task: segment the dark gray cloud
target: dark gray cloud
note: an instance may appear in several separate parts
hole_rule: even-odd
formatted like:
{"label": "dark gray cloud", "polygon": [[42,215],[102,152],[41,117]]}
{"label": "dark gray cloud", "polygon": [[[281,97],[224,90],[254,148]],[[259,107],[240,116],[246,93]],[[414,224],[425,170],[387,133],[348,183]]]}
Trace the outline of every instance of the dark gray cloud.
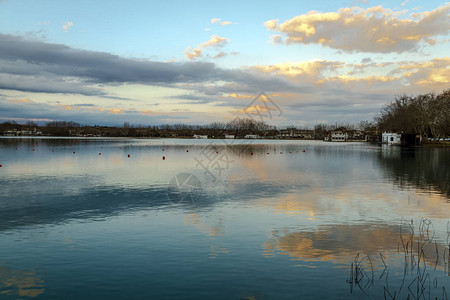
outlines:
{"label": "dark gray cloud", "polygon": [[268,92],[295,90],[301,87],[281,78],[248,70],[229,70],[218,68],[215,64],[207,62],[189,62],[171,63],[125,58],[108,53],[75,49],[64,45],[47,43],[40,40],[32,39],[10,35],[0,34],[0,89],[11,89],[29,92],[74,93],[86,95],[105,95],[103,90],[98,86],[102,84],[113,85],[119,85],[125,83],[133,83],[173,87],[174,84],[190,84],[219,81],[233,83],[233,85],[208,87],[198,86],[197,91],[202,93],[216,95],[223,92],[248,92],[257,93],[263,88]]}

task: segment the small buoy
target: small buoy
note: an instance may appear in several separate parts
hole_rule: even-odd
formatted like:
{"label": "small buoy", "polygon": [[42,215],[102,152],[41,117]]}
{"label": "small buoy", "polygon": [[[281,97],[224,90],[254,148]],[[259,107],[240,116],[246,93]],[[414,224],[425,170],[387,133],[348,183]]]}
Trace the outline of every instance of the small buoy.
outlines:
{"label": "small buoy", "polygon": [[164,148],[161,150],[164,151]]}
{"label": "small buoy", "polygon": [[165,156],[163,156],[162,159],[165,160]]}
{"label": "small buoy", "polygon": [[130,157],[130,154],[128,154],[128,157]]}
{"label": "small buoy", "polygon": [[75,152],[74,150],[73,154],[77,153]]}
{"label": "small buoy", "polygon": [[216,151],[216,154],[218,154],[218,151]]}
{"label": "small buoy", "polygon": [[266,153],[269,154],[269,152]]}
{"label": "small buoy", "polygon": [[288,153],[293,153],[291,151]]}
{"label": "small buoy", "polygon": [[280,154],[283,154],[283,152],[280,152]]}
{"label": "small buoy", "polygon": [[101,155],[101,153],[98,154]]}
{"label": "small buoy", "polygon": [[35,149],[32,150],[35,151]]}
{"label": "small buoy", "polygon": [[189,152],[187,149],[186,152]]}
{"label": "small buoy", "polygon": [[251,155],[253,155],[253,152],[251,152]]}
{"label": "small buoy", "polygon": [[2,167],[1,163],[0,166],[1,167]]}
{"label": "small buoy", "polygon": [[18,150],[18,148],[15,149]]}
{"label": "small buoy", "polygon": [[303,150],[303,152],[306,152],[306,150]]}

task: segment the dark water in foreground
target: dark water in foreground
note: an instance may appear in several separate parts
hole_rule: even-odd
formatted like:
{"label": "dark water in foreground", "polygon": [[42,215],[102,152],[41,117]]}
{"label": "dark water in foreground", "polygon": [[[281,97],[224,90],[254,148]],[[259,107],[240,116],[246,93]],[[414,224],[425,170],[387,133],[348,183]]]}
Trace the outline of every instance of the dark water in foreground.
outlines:
{"label": "dark water in foreground", "polygon": [[390,148],[359,143],[334,143],[294,141],[238,141],[225,140],[37,139],[2,138],[0,145],[0,299],[34,298],[59,299],[353,299],[445,299],[450,296],[449,259],[450,223],[450,149],[412,149]]}

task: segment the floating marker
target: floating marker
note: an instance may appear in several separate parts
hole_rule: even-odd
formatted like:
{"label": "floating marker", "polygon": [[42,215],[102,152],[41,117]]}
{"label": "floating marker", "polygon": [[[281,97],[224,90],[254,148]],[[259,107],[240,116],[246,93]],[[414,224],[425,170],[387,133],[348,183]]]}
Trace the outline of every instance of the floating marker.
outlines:
{"label": "floating marker", "polygon": [[280,152],[280,154],[283,154],[283,152]]}
{"label": "floating marker", "polygon": [[75,152],[74,150],[73,154],[77,153]]}
{"label": "floating marker", "polygon": [[128,157],[130,157],[130,154],[128,154]]}
{"label": "floating marker", "polygon": [[251,155],[253,155],[253,152],[251,152]]}
{"label": "floating marker", "polygon": [[306,152],[306,150],[303,150],[303,152]]}
{"label": "floating marker", "polygon": [[216,151],[216,154],[218,154],[218,151]]}
{"label": "floating marker", "polygon": [[101,155],[101,153],[98,154]]}
{"label": "floating marker", "polygon": [[35,149],[32,150],[35,151]]}
{"label": "floating marker", "polygon": [[162,159],[165,160],[165,156],[163,156]]}
{"label": "floating marker", "polygon": [[186,152],[189,152],[187,149]]}
{"label": "floating marker", "polygon": [[161,150],[164,151],[164,148]]}
{"label": "floating marker", "polygon": [[2,167],[1,163],[0,166],[1,167]]}

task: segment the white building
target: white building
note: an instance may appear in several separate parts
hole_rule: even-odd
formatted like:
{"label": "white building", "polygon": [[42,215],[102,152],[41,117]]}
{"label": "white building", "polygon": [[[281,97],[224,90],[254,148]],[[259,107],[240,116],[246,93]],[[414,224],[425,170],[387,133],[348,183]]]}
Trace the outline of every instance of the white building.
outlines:
{"label": "white building", "polygon": [[382,143],[391,144],[401,144],[401,134],[396,133],[392,133],[384,132],[382,134]]}
{"label": "white building", "polygon": [[195,135],[192,137],[199,139],[206,139],[209,137],[206,135]]}
{"label": "white building", "polygon": [[340,131],[334,131],[332,132],[331,133],[331,141],[334,142],[343,142],[347,141],[348,137],[348,134]]}
{"label": "white building", "polygon": [[243,138],[248,139],[256,139],[260,138],[259,135],[252,134],[248,134]]}

